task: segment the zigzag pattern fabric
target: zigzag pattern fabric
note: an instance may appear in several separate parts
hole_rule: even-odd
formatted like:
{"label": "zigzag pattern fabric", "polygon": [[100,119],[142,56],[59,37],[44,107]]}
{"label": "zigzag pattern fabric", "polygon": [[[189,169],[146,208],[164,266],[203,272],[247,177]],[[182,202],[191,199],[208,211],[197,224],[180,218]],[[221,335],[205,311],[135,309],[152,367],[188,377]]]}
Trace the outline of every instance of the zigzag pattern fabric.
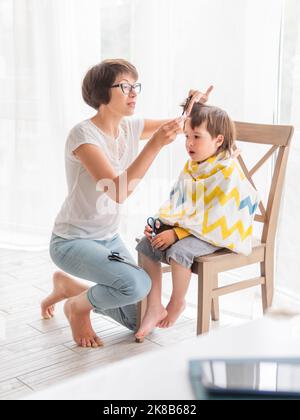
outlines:
{"label": "zigzag pattern fabric", "polygon": [[199,163],[189,160],[186,164],[170,195],[170,199],[159,209],[158,216],[162,222],[171,226],[177,226],[185,229],[188,233],[217,246],[227,248],[237,253],[248,255],[252,252],[252,238],[254,217],[259,203],[258,193],[245,176],[236,158],[232,157],[225,151],[203,162]]}

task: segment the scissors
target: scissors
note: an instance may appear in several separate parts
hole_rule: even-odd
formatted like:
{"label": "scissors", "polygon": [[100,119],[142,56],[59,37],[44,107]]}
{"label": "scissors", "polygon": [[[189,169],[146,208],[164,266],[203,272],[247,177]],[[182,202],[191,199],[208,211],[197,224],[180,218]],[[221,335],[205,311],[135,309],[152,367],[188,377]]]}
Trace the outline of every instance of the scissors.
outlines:
{"label": "scissors", "polygon": [[[147,223],[148,225],[152,230],[151,236],[154,237],[156,236],[158,232],[162,225],[162,223],[160,219],[158,218],[149,217],[147,220]],[[159,223],[159,227],[158,225]]]}
{"label": "scissors", "polygon": [[187,117],[186,113],[190,103],[193,96],[192,94],[191,96],[190,96],[187,98],[183,108],[183,111],[181,115],[183,117]]}
{"label": "scissors", "polygon": [[134,264],[127,260],[125,258],[121,256],[119,252],[113,252],[113,250],[109,256],[108,254],[108,259],[111,261],[115,261],[122,262],[137,269],[141,269],[140,267],[135,264]]}

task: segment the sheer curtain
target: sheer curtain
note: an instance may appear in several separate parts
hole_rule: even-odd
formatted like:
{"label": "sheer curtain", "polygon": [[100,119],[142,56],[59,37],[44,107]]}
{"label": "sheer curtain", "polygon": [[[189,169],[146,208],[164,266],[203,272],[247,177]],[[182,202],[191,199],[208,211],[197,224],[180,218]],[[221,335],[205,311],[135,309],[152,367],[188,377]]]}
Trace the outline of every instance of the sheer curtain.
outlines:
{"label": "sheer curtain", "polygon": [[[277,107],[278,81],[281,21],[283,1],[279,0],[251,0],[247,1],[231,0],[188,0],[184,2],[180,0],[164,1],[154,0],[147,2],[135,0],[132,14],[133,24],[132,33],[132,58],[140,70],[144,88],[140,104],[140,109],[144,115],[155,117],[168,116],[173,117],[179,115],[180,111],[179,105],[190,88],[204,89],[212,83],[215,87],[210,102],[225,108],[235,120],[269,123],[274,123]],[[128,241],[137,234],[141,235],[141,228],[145,223],[146,217],[155,212],[170,190],[171,181],[177,177],[187,158],[184,146],[184,137],[179,137],[173,145],[164,151],[152,167],[139,189],[129,203],[128,219],[132,222],[127,225]],[[272,167],[272,162],[254,178],[264,199],[268,192]],[[251,167],[266,150],[242,146],[246,163]]]}
{"label": "sheer curtain", "polygon": [[13,247],[32,248],[46,246],[55,214],[58,210],[66,192],[63,155],[65,138],[69,127],[87,112],[80,101],[80,84],[83,71],[101,55],[101,31],[99,1],[90,0],[88,9],[86,3],[80,0],[0,0],[0,176],[0,242],[2,246]]}
{"label": "sheer curtain", "polygon": [[283,35],[283,47],[281,81],[281,102],[280,121],[285,124],[291,124],[295,126],[295,133],[292,142],[291,152],[288,163],[282,212],[281,213],[280,227],[278,241],[277,264],[277,271],[278,287],[284,292],[300,301],[300,270],[299,261],[300,247],[299,243],[300,231],[300,220],[299,216],[300,208],[300,194],[299,173],[300,151],[300,36],[300,3],[296,0],[287,0],[285,7]]}
{"label": "sheer curtain", "polygon": [[[121,56],[130,60],[138,67],[143,88],[137,115],[150,118],[174,117],[180,114],[179,106],[190,88],[205,89],[210,83],[216,87],[210,102],[225,108],[234,119],[268,123],[274,122],[277,107],[278,77],[282,0],[150,0],[89,0],[88,4],[83,0],[0,0],[0,204],[0,245],[29,248],[46,246],[54,219],[66,192],[63,157],[65,139],[69,129],[80,120],[93,115],[93,111],[82,103],[80,89],[81,80],[88,67],[104,58]],[[169,191],[185,160],[184,139],[179,137],[172,146],[163,150],[144,180],[124,208],[124,220],[121,229],[130,246],[134,245],[134,237],[142,232],[146,217],[154,213]],[[271,166],[258,179],[263,191],[267,191]],[[257,158],[257,150],[246,149],[248,163]]]}

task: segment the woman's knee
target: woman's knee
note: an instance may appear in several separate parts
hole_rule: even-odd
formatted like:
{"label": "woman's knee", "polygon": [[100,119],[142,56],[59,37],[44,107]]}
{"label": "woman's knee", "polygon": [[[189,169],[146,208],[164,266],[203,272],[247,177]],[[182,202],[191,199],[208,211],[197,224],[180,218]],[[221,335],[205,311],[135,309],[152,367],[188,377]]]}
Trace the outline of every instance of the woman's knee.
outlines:
{"label": "woman's knee", "polygon": [[149,293],[151,289],[151,280],[148,274],[143,270],[138,270],[132,277],[128,285],[127,286],[126,294],[129,294],[131,297],[133,302],[137,302],[145,298]]}
{"label": "woman's knee", "polygon": [[60,267],[61,259],[58,254],[56,249],[55,246],[51,245],[50,244],[49,250],[49,254],[53,263],[57,266]]}

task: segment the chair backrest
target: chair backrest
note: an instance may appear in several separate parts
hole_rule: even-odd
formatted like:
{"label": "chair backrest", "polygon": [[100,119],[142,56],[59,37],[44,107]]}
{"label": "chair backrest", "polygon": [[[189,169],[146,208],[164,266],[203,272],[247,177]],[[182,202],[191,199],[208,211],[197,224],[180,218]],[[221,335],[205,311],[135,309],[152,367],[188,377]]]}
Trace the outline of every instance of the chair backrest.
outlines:
{"label": "chair backrest", "polygon": [[267,202],[267,207],[266,209],[261,201],[259,207],[261,214],[254,217],[256,221],[264,224],[261,240],[263,243],[270,244],[274,243],[280,207],[280,201],[282,194],[290,145],[294,130],[292,126],[254,124],[250,123],[235,122],[237,131],[237,141],[266,145],[270,145],[270,149],[257,163],[252,169],[248,170],[241,154],[237,158],[245,174],[253,186],[256,188],[252,178],[253,176],[268,160],[272,156],[276,153],[276,161],[269,194]]}

